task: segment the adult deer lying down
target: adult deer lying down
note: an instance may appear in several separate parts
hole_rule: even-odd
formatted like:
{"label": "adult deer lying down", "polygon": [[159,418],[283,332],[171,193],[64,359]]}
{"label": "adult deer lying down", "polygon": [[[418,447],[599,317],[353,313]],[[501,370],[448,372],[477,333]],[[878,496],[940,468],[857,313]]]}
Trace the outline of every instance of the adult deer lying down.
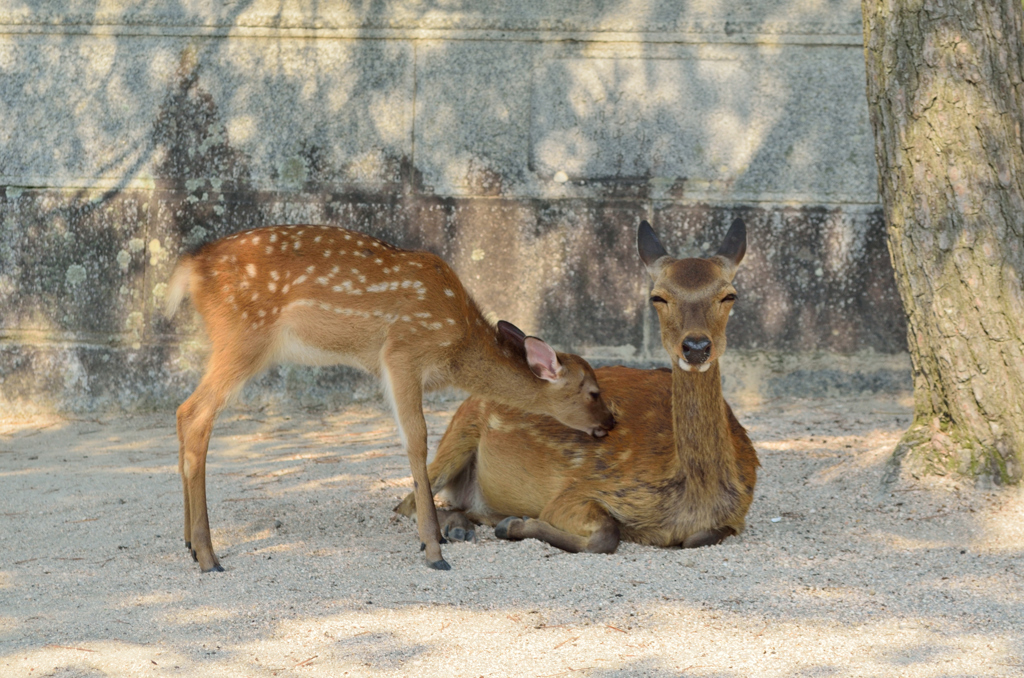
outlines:
{"label": "adult deer lying down", "polygon": [[[446,494],[455,510],[442,512],[445,532],[452,539],[473,538],[472,523],[494,525],[497,537],[511,539],[536,538],[567,551],[613,552],[621,539],[650,545],[694,547],[713,544],[742,531],[756,481],[757,456],[751,442],[723,398],[718,360],[726,348],[726,323],[737,296],[732,281],[746,248],[745,225],[736,219],[716,255],[707,259],[674,259],[666,253],[647,222],[640,223],[637,249],[654,283],[650,298],[659,315],[662,342],[672,363],[671,371],[610,367],[596,370],[605,398],[617,421],[616,429],[597,442],[544,418],[477,397],[468,399],[457,412],[440,443],[437,455],[428,470],[431,487]],[[410,494],[395,510],[410,517],[422,499]]]}
{"label": "adult deer lying down", "polygon": [[270,226],[231,235],[182,258],[170,280],[166,313],[172,316],[186,293],[190,293],[212,343],[212,356],[198,388],[178,409],[179,467],[184,487],[184,540],[203,571],[222,570],[212,546],[206,502],[205,467],[209,440],[216,414],[249,380],[274,362],[287,361],[316,365],[343,364],[363,368],[381,379],[406,449],[421,508],[417,511],[418,531],[429,567],[450,570],[440,551],[441,538],[426,469],[427,430],[422,410],[422,391],[450,385],[526,411],[549,414],[567,426],[599,438],[615,425],[604,404],[592,368],[578,356],[556,353],[549,345],[502,321],[497,328],[487,323],[451,268],[432,253],[401,250],[367,235],[328,226]]}

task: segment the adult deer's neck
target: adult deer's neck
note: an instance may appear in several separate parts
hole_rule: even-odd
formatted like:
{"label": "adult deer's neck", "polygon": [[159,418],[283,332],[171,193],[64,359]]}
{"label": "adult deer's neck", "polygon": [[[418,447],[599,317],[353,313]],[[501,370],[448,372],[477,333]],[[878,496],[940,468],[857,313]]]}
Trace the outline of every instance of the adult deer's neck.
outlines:
{"label": "adult deer's neck", "polygon": [[484,320],[474,306],[469,316],[467,337],[462,347],[453,358],[450,367],[453,385],[474,395],[529,412],[544,412],[540,399],[546,382],[535,376],[530,369],[522,349],[500,334],[498,330]]}
{"label": "adult deer's neck", "polygon": [[719,366],[717,359],[706,372],[685,372],[674,364],[672,374],[672,404],[673,426],[677,453],[681,471],[691,477],[703,477],[720,469],[723,452],[732,446],[725,404],[722,394]]}

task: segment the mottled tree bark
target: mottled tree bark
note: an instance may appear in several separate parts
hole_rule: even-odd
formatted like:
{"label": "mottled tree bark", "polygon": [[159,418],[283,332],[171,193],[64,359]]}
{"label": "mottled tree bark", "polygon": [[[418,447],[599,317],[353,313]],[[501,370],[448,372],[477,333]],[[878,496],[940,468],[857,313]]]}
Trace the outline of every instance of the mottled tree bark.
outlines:
{"label": "mottled tree bark", "polygon": [[1024,158],[1021,130],[1024,119],[1024,98],[1021,0],[863,0],[867,88],[891,258],[908,320],[908,343],[914,369],[915,421],[895,451],[894,467],[992,478],[999,482],[1020,482],[1024,468]]}

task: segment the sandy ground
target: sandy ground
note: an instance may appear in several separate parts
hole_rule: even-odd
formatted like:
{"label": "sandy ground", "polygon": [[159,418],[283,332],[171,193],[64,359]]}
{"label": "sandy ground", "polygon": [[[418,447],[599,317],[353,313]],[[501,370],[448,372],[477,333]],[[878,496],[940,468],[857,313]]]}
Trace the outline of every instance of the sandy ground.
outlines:
{"label": "sandy ground", "polygon": [[[889,452],[909,421],[909,401],[882,397],[820,401],[780,401],[737,410],[757,446],[763,466],[747,533],[720,546],[682,552],[625,544],[612,556],[569,555],[537,542],[503,543],[482,527],[478,543],[445,546],[452,572],[433,572],[422,566],[414,524],[390,511],[412,483],[391,419],[366,405],[335,414],[228,412],[215,430],[208,471],[214,542],[227,572],[201,576],[183,548],[173,413],[128,418],[0,420],[0,676],[884,676],[1024,676],[1024,497],[1017,491],[983,491],[952,479],[906,480],[881,494],[880,480]],[[432,450],[456,404],[440,403],[429,410]]]}

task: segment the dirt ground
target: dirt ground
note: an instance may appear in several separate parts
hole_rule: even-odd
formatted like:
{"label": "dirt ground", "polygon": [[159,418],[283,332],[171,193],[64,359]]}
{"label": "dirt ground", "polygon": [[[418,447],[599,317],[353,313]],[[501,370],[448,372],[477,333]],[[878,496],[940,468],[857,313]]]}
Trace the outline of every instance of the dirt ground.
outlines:
{"label": "dirt ground", "polygon": [[[624,544],[614,556],[569,555],[537,542],[503,543],[482,527],[477,543],[444,546],[452,572],[429,571],[421,562],[414,524],[390,510],[412,485],[392,419],[369,405],[329,414],[228,411],[214,432],[207,478],[214,543],[227,572],[201,576],[181,541],[182,506],[173,413],[132,417],[0,419],[0,676],[715,676],[1024,676],[1024,497],[1017,490],[981,490],[954,479],[904,480],[882,493],[880,481],[889,453],[911,417],[907,399],[867,397],[816,401],[784,400],[736,409],[757,447],[763,465],[746,533],[719,546],[685,551]],[[457,403],[439,403],[428,412],[433,448]]]}

